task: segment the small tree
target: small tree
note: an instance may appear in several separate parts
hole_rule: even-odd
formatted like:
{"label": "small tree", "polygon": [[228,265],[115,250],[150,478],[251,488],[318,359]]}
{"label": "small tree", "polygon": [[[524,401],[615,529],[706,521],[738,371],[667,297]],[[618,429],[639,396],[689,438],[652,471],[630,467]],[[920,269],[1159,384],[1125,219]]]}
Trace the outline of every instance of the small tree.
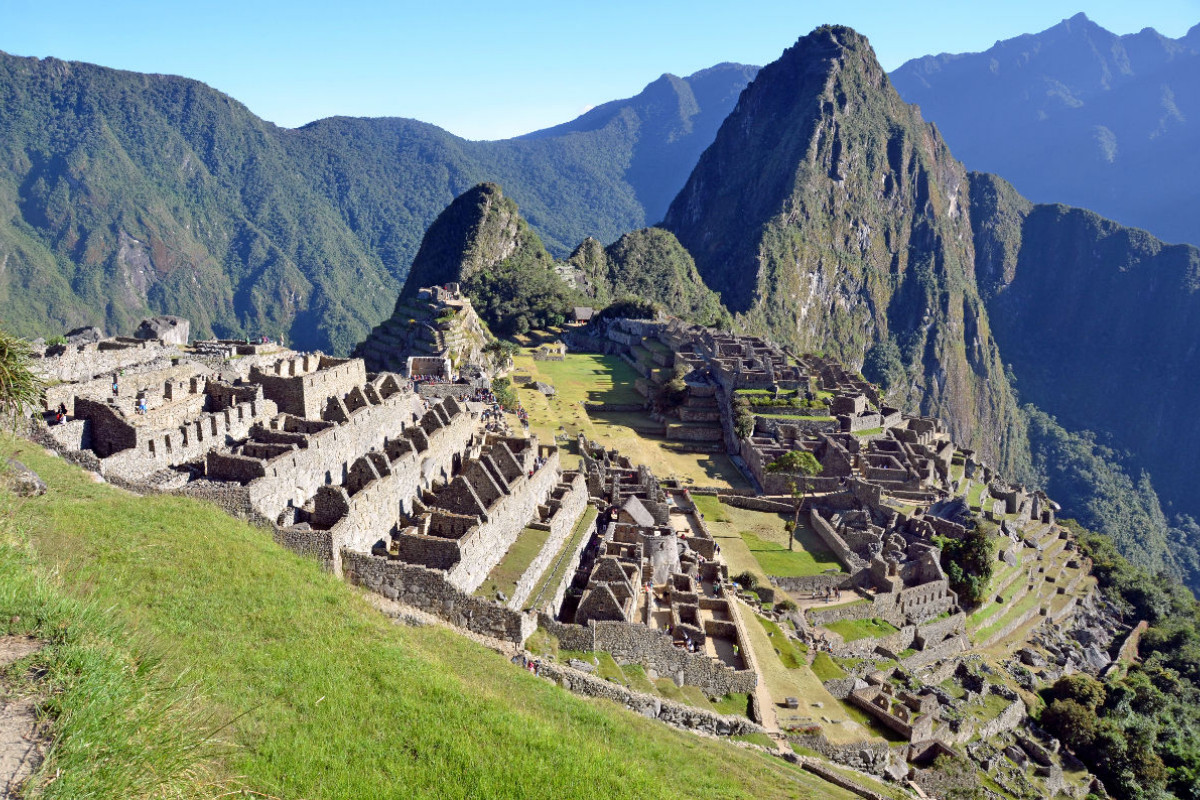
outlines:
{"label": "small tree", "polygon": [[42,399],[45,387],[44,381],[31,370],[31,349],[27,341],[8,334],[0,329],[0,414],[14,425],[32,409],[38,406]]}
{"label": "small tree", "polygon": [[767,466],[767,472],[799,475],[799,485],[795,479],[789,481],[789,487],[794,503],[794,516],[788,538],[789,550],[794,550],[795,531],[799,526],[799,515],[808,490],[808,478],[820,474],[822,467],[810,451],[803,450],[793,450],[782,455]]}

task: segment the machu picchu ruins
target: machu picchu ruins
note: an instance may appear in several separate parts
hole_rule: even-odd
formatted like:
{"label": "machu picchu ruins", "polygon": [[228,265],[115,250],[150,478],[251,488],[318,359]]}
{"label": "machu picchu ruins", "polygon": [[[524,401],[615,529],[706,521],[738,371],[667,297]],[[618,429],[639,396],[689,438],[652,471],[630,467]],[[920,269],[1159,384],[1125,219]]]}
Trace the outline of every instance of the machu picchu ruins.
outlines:
{"label": "machu picchu ruins", "polygon": [[[1075,618],[1098,619],[1089,567],[1044,494],[1008,483],[970,450],[958,447],[940,421],[887,406],[877,388],[825,356],[792,353],[768,341],[670,319],[586,318],[527,350],[528,368],[493,358],[469,299],[452,286],[422,289],[349,358],[297,352],[266,341],[181,340],[187,322],[148,321],[134,338],[82,337],[38,351],[37,369],[52,380],[36,440],[106,480],[139,493],[187,494],[265,527],[278,542],[357,586],[466,630],[520,647],[552,640],[551,652],[521,657],[572,691],[603,696],[676,724],[726,735],[765,732],[872,774],[904,779],[941,753],[985,764],[995,750],[971,744],[983,737],[1029,754],[1055,749],[1029,720],[1011,677],[979,671],[980,649],[1027,643],[1010,661],[1015,676],[1031,661],[1054,672],[1044,653],[1057,652],[1062,670],[1101,670],[1112,661],[1102,650],[1065,647]],[[634,415],[658,437],[664,452],[730,460],[745,488],[697,485],[695,478],[658,474],[615,448],[564,426],[538,431],[520,402],[533,391],[548,404],[561,388],[529,372],[567,368],[587,350],[627,364],[636,376],[624,402],[586,400],[576,414]],[[705,510],[774,521],[825,567],[773,574],[774,562],[721,551],[725,521],[706,517]],[[968,605],[952,586],[942,548],[981,535],[997,555],[984,597]],[[762,665],[784,651],[823,676],[816,696],[798,696]],[[744,714],[680,704],[655,686],[661,681],[711,698],[747,697]],[[1020,790],[1064,785],[1058,759],[1033,776],[1014,773],[999,779]],[[792,453],[810,453],[820,470],[810,476],[779,468]],[[903,743],[866,758],[872,727]],[[490,390],[501,375],[519,392],[503,404]],[[596,676],[600,653],[627,679]],[[556,650],[589,655],[554,664]]]}

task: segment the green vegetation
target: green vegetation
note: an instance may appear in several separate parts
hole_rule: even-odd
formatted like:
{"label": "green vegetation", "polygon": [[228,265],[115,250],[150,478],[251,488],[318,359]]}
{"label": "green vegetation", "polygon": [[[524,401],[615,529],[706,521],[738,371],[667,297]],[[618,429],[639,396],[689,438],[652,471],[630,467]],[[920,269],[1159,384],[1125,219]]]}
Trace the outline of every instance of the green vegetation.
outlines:
{"label": "green vegetation", "polygon": [[504,556],[491,571],[485,580],[476,590],[475,595],[495,599],[501,591],[504,596],[511,599],[518,582],[524,573],[543,548],[549,536],[549,531],[535,528],[524,528],[520,534]]}
{"label": "green vegetation", "polygon": [[491,389],[497,401],[503,409],[514,411],[519,405],[519,400],[510,378],[497,378],[492,383]]}
{"label": "green vegetation", "polygon": [[936,536],[933,541],[941,550],[941,564],[947,576],[951,589],[955,591],[963,605],[977,605],[984,599],[994,571],[996,562],[995,543],[981,524],[977,524],[961,539]]}
{"label": "green vegetation", "polygon": [[606,305],[614,299],[633,296],[648,300],[678,316],[703,324],[729,327],[730,315],[721,305],[719,296],[704,285],[697,272],[692,258],[671,232],[658,228],[644,228],[624,235],[604,250],[589,246],[593,239],[580,246],[570,260],[581,268],[594,288],[596,304]]}
{"label": "green vegetation", "polygon": [[806,664],[806,657],[803,645],[790,639],[773,621],[756,614],[755,616],[766,632],[769,640],[781,662],[787,669],[796,669]]}
{"label": "green vegetation", "polygon": [[869,618],[860,620],[842,620],[829,623],[823,626],[843,637],[843,641],[849,642],[865,638],[879,638],[897,632],[897,628],[884,620],[876,618]]}
{"label": "green vegetation", "polygon": [[[163,794],[201,774],[280,797],[378,796],[382,786],[403,786],[406,796],[564,796],[583,785],[605,794],[726,797],[745,792],[774,797],[794,792],[794,780],[757,756],[664,727],[599,701],[584,701],[511,666],[504,658],[439,627],[407,628],[390,623],[347,585],[273,544],[269,535],[200,502],[165,496],[136,497],[93,482],[76,468],[27,447],[20,456],[48,482],[51,492],[20,507],[31,538],[15,550],[8,531],[0,562],[0,616],[11,631],[40,633],[53,643],[38,662],[51,666],[55,746],[39,780],[62,774],[45,788],[45,797],[124,797]],[[221,727],[219,747],[204,747],[204,737]],[[721,770],[696,771],[695,764],[721,764]],[[690,778],[682,792],[677,775],[686,770]]]}
{"label": "green vegetation", "polygon": [[840,564],[828,546],[805,526],[793,535],[801,541],[801,550],[788,550],[778,543],[765,540],[749,531],[740,532],[741,537],[759,564],[763,572],[768,575],[782,577],[793,577],[820,574],[832,569],[841,570]]}
{"label": "green vegetation", "polygon": [[792,450],[782,455],[766,466],[766,472],[792,476],[788,483],[794,506],[793,518],[788,529],[788,551],[794,550],[795,532],[800,526],[800,514],[808,489],[808,479],[820,473],[822,468],[820,464],[812,453],[806,450]]}
{"label": "green vegetation", "polygon": [[728,522],[724,507],[721,504],[718,497],[714,495],[698,494],[691,494],[691,500],[699,512],[703,514],[706,521],[711,522]]}
{"label": "green vegetation", "polygon": [[1130,459],[1099,443],[1097,435],[1087,431],[1069,432],[1052,417],[1031,406],[1025,406],[1036,466],[1044,478],[1047,492],[1064,504],[1063,515],[1074,517],[1085,527],[1110,538],[1126,558],[1136,565],[1175,576],[1195,589],[1200,588],[1200,525],[1183,515],[1170,525],[1148,476],[1143,473],[1135,480],[1135,467],[1126,466]]}
{"label": "green vegetation", "polygon": [[0,328],[0,425],[15,422],[39,407],[45,387],[45,382],[31,371],[31,351],[28,341],[12,336]]}
{"label": "green vegetation", "polygon": [[733,424],[735,435],[740,439],[748,438],[753,434],[755,425],[755,417],[748,401],[743,395],[735,395],[731,401]]}
{"label": "green vegetation", "polygon": [[1200,748],[1196,734],[1200,729],[1200,605],[1185,588],[1165,577],[1153,575],[1123,558],[1111,540],[1073,526],[1087,555],[1094,560],[1094,572],[1106,597],[1123,609],[1130,619],[1145,619],[1150,625],[1139,640],[1140,663],[1130,664],[1126,672],[1116,671],[1102,681],[1079,675],[1063,678],[1042,695],[1047,704],[1039,722],[1075,752],[1103,781],[1112,795],[1141,799],[1163,796],[1194,797],[1200,789]]}
{"label": "green vegetation", "polygon": [[761,733],[752,733],[730,737],[734,739],[754,744],[772,751],[776,749],[775,743],[768,735]]}
{"label": "green vegetation", "polygon": [[[264,122],[235,100],[193,80],[169,76],[146,76],[89,65],[0,55],[0,116],[7,122],[0,148],[0,188],[21,213],[0,222],[0,250],[10,255],[0,289],[6,299],[3,323],[20,336],[54,335],[84,323],[127,334],[149,313],[175,313],[191,319],[196,336],[282,335],[297,347],[346,353],[390,312],[426,228],[453,198],[482,180],[499,181],[525,207],[552,250],[561,257],[589,234],[608,241],[660,217],[755,68],[730,64],[705,72],[704,91],[693,94],[690,79],[672,78],[666,92],[609,104],[577,128],[576,122],[520,139],[472,143],[415,120],[332,117],[290,131]],[[145,291],[116,292],[112,287],[135,273]],[[147,268],[131,266],[144,256]]]}
{"label": "green vegetation", "polygon": [[840,679],[846,677],[846,672],[834,662],[828,653],[822,652],[818,652],[814,657],[811,669],[821,682]]}

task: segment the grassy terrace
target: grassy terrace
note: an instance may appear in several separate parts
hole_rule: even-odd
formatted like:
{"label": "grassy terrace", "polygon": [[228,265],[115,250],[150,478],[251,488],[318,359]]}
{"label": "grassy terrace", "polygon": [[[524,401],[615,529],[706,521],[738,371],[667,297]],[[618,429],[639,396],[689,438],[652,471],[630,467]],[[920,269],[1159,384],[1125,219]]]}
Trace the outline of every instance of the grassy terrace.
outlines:
{"label": "grassy terrace", "polygon": [[746,488],[750,486],[724,452],[695,452],[688,444],[664,439],[662,424],[651,419],[648,413],[640,410],[627,412],[587,411],[585,403],[602,403],[639,406],[645,401],[634,386],[638,375],[628,363],[615,356],[568,353],[563,361],[534,361],[528,352],[514,357],[514,371],[555,386],[556,395],[548,398],[532,388],[518,388],[518,397],[530,415],[531,430],[544,442],[553,441],[556,435],[566,435],[571,444],[563,452],[563,467],[570,470],[579,464],[573,441],[579,432],[607,447],[614,447],[637,463],[644,463],[662,478],[677,476],[703,486]]}
{"label": "grassy terrace", "polygon": [[796,669],[806,664],[807,648],[803,644],[790,639],[774,621],[756,614],[755,616],[766,632],[769,640],[782,664],[789,669]]}
{"label": "grassy terrace", "polygon": [[563,556],[574,552],[581,540],[598,514],[598,510],[594,506],[588,505],[575,526],[571,535],[556,554],[532,591],[529,597],[530,604],[542,603],[550,599],[564,578],[568,577],[566,573],[570,559]]}
{"label": "grassy terrace", "polygon": [[508,551],[492,570],[475,592],[478,597],[495,598],[498,592],[503,592],[506,598],[511,598],[521,577],[541,551],[549,537],[549,531],[526,527],[518,536]]}
{"label": "grassy terrace", "polygon": [[[268,532],[230,518],[211,505],[169,496],[138,497],[94,482],[78,469],[25,444],[19,457],[47,481],[49,494],[24,502],[17,517],[0,515],[0,617],[8,633],[35,634],[51,643],[37,658],[50,685],[54,746],[38,777],[44,798],[189,796],[245,787],[269,796],[294,798],[627,796],[632,797],[757,797],[850,796],[822,783],[805,783],[778,762],[724,743],[698,738],[629,713],[609,703],[581,699],[510,665],[507,659],[438,626],[411,628],[396,625],[373,609],[358,591],[273,543]],[[209,779],[222,782],[207,792],[195,788]]]}
{"label": "grassy terrace", "polygon": [[[752,612],[739,601],[739,610],[745,623],[747,646],[753,650],[768,694],[777,705],[789,697],[797,697],[801,710],[797,713],[776,710],[783,724],[789,714],[813,718],[830,741],[841,743],[861,741],[871,736],[861,725],[855,723],[823,685],[817,674],[802,661],[794,666],[795,652],[780,654],[770,635],[771,630],[760,624],[754,624],[747,615]],[[822,703],[819,713],[812,704]]]}
{"label": "grassy terrace", "polygon": [[764,572],[771,576],[787,577],[815,575],[831,570],[841,572],[841,566],[834,554],[807,525],[802,525],[796,535],[797,542],[796,549],[789,551],[785,544],[763,538],[749,531],[740,532],[741,538]]}
{"label": "grassy terrace", "polygon": [[787,577],[819,574],[831,570],[841,571],[841,565],[823,540],[802,520],[800,529],[795,533],[795,550],[788,551],[788,535],[783,526],[793,518],[791,514],[755,511],[724,505],[715,496],[695,494],[691,497],[697,508],[704,516],[706,525],[722,549],[722,553],[733,576],[747,570],[758,576],[761,582],[769,582],[769,576]]}
{"label": "grassy terrace", "polygon": [[997,633],[1005,626],[1027,611],[1038,606],[1042,602],[1041,587],[1037,590],[1031,591],[1009,608],[1001,615],[985,627],[975,631],[974,638],[977,643],[985,642]]}
{"label": "grassy terrace", "polygon": [[650,338],[645,338],[641,343],[643,347],[652,352],[660,354],[667,354],[671,352],[669,347],[656,339]]}
{"label": "grassy terrace", "polygon": [[812,669],[817,678],[823,682],[831,680],[835,680],[846,677],[846,672],[834,662],[829,654],[824,652],[818,652],[814,657]]}
{"label": "grassy terrace", "polygon": [[859,620],[842,620],[826,624],[825,628],[840,635],[847,642],[868,638],[878,638],[889,635],[898,631],[896,627],[881,619],[871,618]]}

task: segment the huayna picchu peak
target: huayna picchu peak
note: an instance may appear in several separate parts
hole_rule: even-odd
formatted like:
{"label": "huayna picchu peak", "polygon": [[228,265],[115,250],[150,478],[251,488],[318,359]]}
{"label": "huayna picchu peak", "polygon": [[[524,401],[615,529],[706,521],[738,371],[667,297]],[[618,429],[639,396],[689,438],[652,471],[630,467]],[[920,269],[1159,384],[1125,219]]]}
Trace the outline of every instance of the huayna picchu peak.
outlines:
{"label": "huayna picchu peak", "polygon": [[865,37],[848,28],[826,26],[805,36],[757,74],[703,156],[663,222],[693,255],[700,273],[747,329],[771,335],[802,349],[824,349],[883,383],[894,402],[946,417],[955,435],[1010,469],[1020,471],[1027,462],[1017,411],[975,282],[967,175],[935,130],[897,96]]}

